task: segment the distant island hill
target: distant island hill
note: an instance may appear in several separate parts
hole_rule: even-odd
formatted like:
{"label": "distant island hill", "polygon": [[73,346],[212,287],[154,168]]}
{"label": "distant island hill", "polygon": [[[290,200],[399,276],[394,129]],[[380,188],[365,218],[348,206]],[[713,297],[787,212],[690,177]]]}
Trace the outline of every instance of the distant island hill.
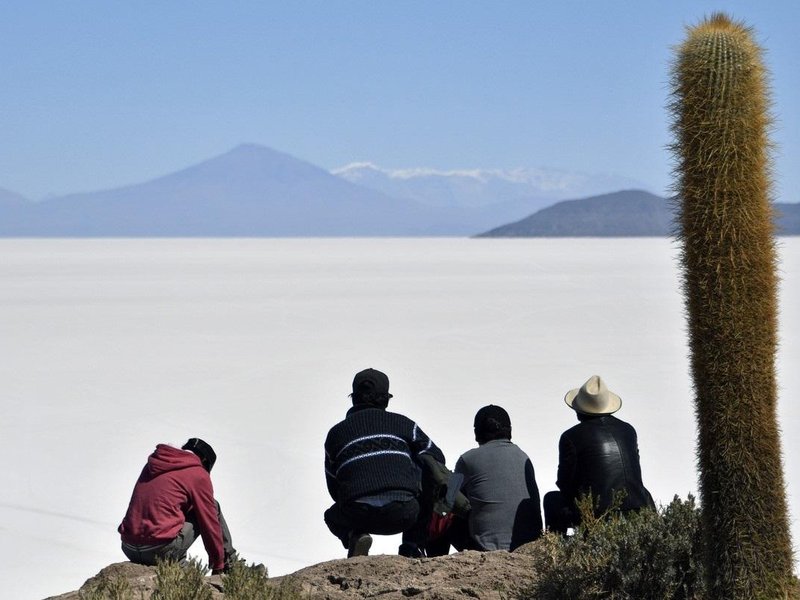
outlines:
{"label": "distant island hill", "polygon": [[[593,197],[559,202],[522,219],[487,231],[475,237],[656,237],[673,235],[676,230],[674,222],[675,207],[668,199],[640,190],[627,190]],[[800,235],[800,203],[774,203],[777,235]]]}
{"label": "distant island hill", "polygon": [[[0,187],[0,237],[374,237],[397,236],[543,237],[659,237],[673,234],[673,204],[667,199],[635,188],[635,181],[536,169],[451,171],[418,170],[389,173],[364,162],[332,172],[264,146],[245,143],[224,154],[179,171],[143,183],[114,189],[56,197],[36,202]],[[800,203],[775,203],[776,224],[779,235],[800,235]]]}

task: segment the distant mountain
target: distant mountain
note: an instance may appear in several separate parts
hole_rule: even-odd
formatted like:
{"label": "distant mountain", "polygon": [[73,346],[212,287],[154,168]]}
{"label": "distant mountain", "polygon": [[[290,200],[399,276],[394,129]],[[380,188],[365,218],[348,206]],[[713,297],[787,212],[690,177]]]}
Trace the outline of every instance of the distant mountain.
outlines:
{"label": "distant mountain", "polygon": [[627,190],[584,199],[564,201],[539,211],[521,220],[482,233],[477,237],[590,237],[657,236],[668,236],[672,229],[672,215],[668,201],[651,193],[639,190]]}
{"label": "distant mountain", "polygon": [[25,206],[24,210],[0,206],[0,236],[363,236],[453,234],[445,226],[438,227],[439,213],[410,200],[394,198],[347,181],[311,164],[263,146],[244,144],[225,154],[172,174],[145,183],[104,191],[64,196]]}
{"label": "distant mountain", "polygon": [[[109,190],[63,196],[35,203],[7,190],[0,189],[0,236],[57,237],[216,237],[415,236],[470,235],[510,221],[515,222],[488,231],[482,236],[598,236],[667,235],[670,230],[669,206],[666,200],[644,191],[629,191],[564,202],[539,210],[564,190],[600,186],[600,181],[564,173],[529,170],[502,171],[496,170],[440,172],[429,170],[390,172],[366,165],[354,165],[331,173],[302,160],[262,146],[245,143],[222,155],[168,175],[143,183]],[[787,232],[800,233],[800,216],[795,205],[779,205],[783,213],[781,224]],[[539,196],[524,196],[536,189]]]}
{"label": "distant mountain", "polygon": [[[610,194],[575,200],[564,201],[539,211],[523,219],[490,230],[475,237],[659,237],[672,235],[675,231],[672,206],[669,200],[641,190],[627,190]],[[800,235],[800,204],[775,204],[777,232],[782,235]]]}
{"label": "distant mountain", "polygon": [[587,175],[582,173],[536,168],[452,170],[445,171],[425,168],[403,169],[386,169],[370,163],[354,163],[331,172],[350,181],[398,197],[408,198],[429,206],[461,209],[466,208],[477,209],[495,207],[501,212],[513,212],[520,216],[545,207],[567,198],[609,192],[642,185],[630,179],[606,175]]}
{"label": "distant mountain", "polygon": [[[360,236],[469,235],[525,215],[555,201],[560,191],[582,186],[580,176],[540,172],[535,170],[438,172],[430,170],[417,170],[400,175],[361,165],[348,167],[331,173],[299,159],[259,145],[244,144],[223,155],[145,183],[108,190],[62,196],[36,203],[0,201],[0,236],[71,236],[76,237],[131,236]],[[379,179],[404,185],[378,185]],[[525,196],[537,191],[537,197]]]}

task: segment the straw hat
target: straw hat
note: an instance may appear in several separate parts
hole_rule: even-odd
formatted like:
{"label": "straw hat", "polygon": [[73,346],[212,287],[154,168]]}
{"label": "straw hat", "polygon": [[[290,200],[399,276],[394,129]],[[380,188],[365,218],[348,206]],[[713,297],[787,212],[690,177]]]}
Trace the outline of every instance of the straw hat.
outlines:
{"label": "straw hat", "polygon": [[569,391],[566,395],[564,399],[567,405],[574,410],[579,413],[590,415],[609,415],[619,410],[621,406],[622,402],[620,397],[609,390],[600,376],[594,375],[579,388]]}

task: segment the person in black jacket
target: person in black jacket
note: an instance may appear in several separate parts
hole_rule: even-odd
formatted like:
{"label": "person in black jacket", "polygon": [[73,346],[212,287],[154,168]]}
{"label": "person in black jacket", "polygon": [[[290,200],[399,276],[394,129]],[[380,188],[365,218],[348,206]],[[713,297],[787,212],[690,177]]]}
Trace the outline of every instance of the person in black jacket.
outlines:
{"label": "person in black jacket", "polygon": [[582,496],[591,495],[595,514],[599,516],[613,506],[615,495],[621,495],[621,505],[617,508],[622,512],[655,507],[652,497],[643,484],[642,479],[636,431],[632,426],[612,416],[621,406],[621,398],[609,390],[601,378],[595,374],[580,388],[572,390],[565,395],[565,403],[577,413],[579,424],[563,433],[559,441],[558,491],[549,492],[543,499],[546,528],[566,535],[568,529],[579,524],[580,518],[575,501]]}
{"label": "person in black jacket", "polygon": [[348,411],[345,419],[330,429],[325,442],[325,469],[327,486],[334,503],[324,514],[324,519],[331,532],[339,538],[348,550],[348,557],[367,555],[372,542],[371,533],[385,535],[404,533],[399,553],[404,556],[423,557],[428,522],[431,512],[431,507],[420,506],[421,498],[422,465],[419,458],[427,454],[442,464],[445,460],[443,453],[419,427],[415,422],[404,416],[386,410],[390,398],[388,377],[376,369],[365,369],[354,376],[351,395],[353,406]]}

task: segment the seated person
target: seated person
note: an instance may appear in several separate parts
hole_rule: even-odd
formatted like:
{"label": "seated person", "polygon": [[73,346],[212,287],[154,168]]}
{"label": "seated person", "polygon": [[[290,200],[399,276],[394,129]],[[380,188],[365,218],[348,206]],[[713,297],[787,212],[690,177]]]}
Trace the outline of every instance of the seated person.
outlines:
{"label": "seated person", "polygon": [[374,369],[367,369],[356,374],[352,386],[352,406],[347,412],[345,419],[331,428],[325,441],[325,467],[327,487],[334,503],[324,514],[324,520],[330,530],[348,550],[348,557],[367,555],[372,542],[371,534],[389,535],[403,532],[403,540],[399,553],[404,556],[415,557],[424,556],[428,523],[432,509],[421,497],[421,455],[429,455],[439,462],[444,463],[444,455],[414,421],[402,415],[386,411],[390,397],[388,376]]}
{"label": "seated person", "polygon": [[225,572],[236,558],[229,530],[215,499],[210,476],[210,472],[216,460],[216,455],[210,445],[198,438],[192,438],[180,449],[160,443],[149,457],[134,488],[127,512],[118,530],[121,535],[123,552],[131,562],[146,565],[154,565],[160,560],[184,562],[189,548],[197,538],[201,536],[208,555],[209,565],[214,574]]}
{"label": "seated person", "polygon": [[511,442],[511,422],[508,414],[501,406],[489,405],[478,410],[474,420],[474,432],[478,447],[468,451],[461,456],[455,466],[455,473],[463,474],[464,480],[461,489],[469,501],[471,509],[466,519],[455,517],[449,534],[450,540],[455,549],[496,550],[512,550],[521,545],[536,539],[542,534],[542,522],[539,493],[531,460],[517,445]]}
{"label": "seated person", "polygon": [[591,494],[595,513],[598,517],[612,506],[615,495],[620,494],[622,498],[619,510],[623,512],[655,507],[652,497],[643,484],[642,479],[636,431],[632,426],[612,416],[621,406],[621,398],[609,390],[602,379],[595,374],[583,386],[566,393],[565,403],[576,412],[579,423],[562,434],[559,444],[559,462],[557,480],[558,491],[549,492],[544,499],[546,529],[566,534],[568,529],[579,525],[580,517],[576,504],[577,498]]}

